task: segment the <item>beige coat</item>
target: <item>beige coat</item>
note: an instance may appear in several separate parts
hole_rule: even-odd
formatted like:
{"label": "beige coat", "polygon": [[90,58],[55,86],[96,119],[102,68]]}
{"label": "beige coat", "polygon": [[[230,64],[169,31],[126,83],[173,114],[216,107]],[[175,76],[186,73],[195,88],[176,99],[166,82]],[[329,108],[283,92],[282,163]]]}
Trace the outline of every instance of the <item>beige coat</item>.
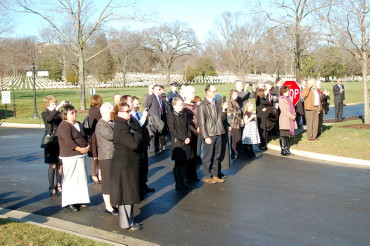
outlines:
{"label": "beige coat", "polygon": [[[311,89],[311,87],[306,87],[305,89],[301,91],[301,96],[303,97],[304,101],[304,109],[307,111],[313,111],[314,109],[314,93]],[[318,112],[322,111],[321,110],[321,102],[319,102],[318,107]]]}
{"label": "beige coat", "polygon": [[[294,117],[294,118],[296,117],[296,113],[292,114],[290,113],[290,109],[288,101],[283,97],[281,96],[279,99],[280,114],[279,119],[279,129],[282,130],[290,130],[290,118]],[[294,121],[294,129],[298,129],[297,128],[296,118]]]}

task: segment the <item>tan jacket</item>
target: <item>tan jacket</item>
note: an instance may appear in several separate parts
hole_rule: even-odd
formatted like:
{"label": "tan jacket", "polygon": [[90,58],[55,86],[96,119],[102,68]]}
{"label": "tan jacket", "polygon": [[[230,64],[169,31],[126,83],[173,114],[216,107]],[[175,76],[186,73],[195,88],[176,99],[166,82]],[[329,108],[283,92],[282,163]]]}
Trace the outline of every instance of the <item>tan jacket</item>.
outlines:
{"label": "tan jacket", "polygon": [[[311,89],[311,87],[306,87],[305,89],[301,91],[301,96],[303,97],[304,101],[304,109],[307,111],[313,111],[314,109],[314,93]],[[319,102],[318,106],[318,110],[320,113],[321,109],[321,102]]]}

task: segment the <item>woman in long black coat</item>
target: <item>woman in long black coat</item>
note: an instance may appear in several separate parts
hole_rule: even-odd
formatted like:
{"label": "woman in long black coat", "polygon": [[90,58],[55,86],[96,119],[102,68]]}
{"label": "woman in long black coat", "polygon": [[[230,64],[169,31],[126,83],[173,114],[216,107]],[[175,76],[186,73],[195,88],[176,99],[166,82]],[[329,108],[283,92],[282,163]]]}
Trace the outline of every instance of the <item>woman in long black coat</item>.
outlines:
{"label": "woman in long black coat", "polygon": [[267,94],[269,93],[264,89],[262,88],[257,91],[256,103],[257,123],[261,141],[260,145],[260,149],[263,150],[267,150],[267,143],[268,131],[272,129],[273,128],[276,115],[273,111],[274,110],[269,99]]}
{"label": "woman in long black coat", "polygon": [[171,144],[172,148],[172,157],[171,159],[175,161],[175,165],[173,171],[177,190],[181,190],[192,189],[186,182],[186,176],[187,166],[190,161],[194,161],[194,153],[191,145],[190,144],[191,135],[192,135],[188,122],[187,115],[183,111],[183,102],[181,98],[175,97],[172,101],[172,105],[174,110],[169,115],[167,122],[170,131],[172,136]]}
{"label": "woman in long black coat", "polygon": [[[49,188],[50,196],[59,195],[62,191],[61,183],[62,173],[62,162],[59,156],[59,145],[57,140],[51,143],[44,147],[44,151],[45,163],[49,165],[48,174],[49,184]],[[57,129],[62,120],[60,114],[59,109],[66,104],[64,100],[58,105],[56,105],[57,102],[54,96],[49,95],[44,98],[44,102],[45,110],[42,114],[43,119],[45,127],[45,133],[43,134],[50,135],[53,133],[57,133]]]}
{"label": "woman in long black coat", "polygon": [[138,204],[141,202],[140,195],[139,169],[140,161],[140,144],[142,140],[142,133],[133,129],[130,122],[131,111],[129,105],[124,102],[115,105],[113,112],[115,123],[113,131],[113,137],[114,151],[111,163],[111,168],[110,193],[111,204],[119,206],[119,226],[124,229],[137,230],[142,229],[139,224],[134,223],[134,215],[133,210],[134,204]]}
{"label": "woman in long black coat", "polygon": [[88,113],[89,118],[90,134],[89,144],[90,146],[89,156],[92,157],[91,171],[91,175],[90,179],[93,183],[98,184],[100,184],[102,179],[101,175],[101,171],[100,164],[98,158],[98,148],[96,135],[95,130],[96,126],[98,122],[102,117],[101,113],[100,112],[100,108],[103,102],[101,96],[97,94],[95,94],[91,99],[89,112]]}

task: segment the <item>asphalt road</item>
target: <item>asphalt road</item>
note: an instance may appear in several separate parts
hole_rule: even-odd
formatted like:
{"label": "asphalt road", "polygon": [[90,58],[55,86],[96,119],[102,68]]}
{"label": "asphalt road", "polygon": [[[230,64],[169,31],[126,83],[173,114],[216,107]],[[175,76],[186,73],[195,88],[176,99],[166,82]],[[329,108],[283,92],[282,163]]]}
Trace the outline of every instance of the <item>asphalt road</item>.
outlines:
{"label": "asphalt road", "polygon": [[[89,184],[92,204],[76,213],[60,208],[60,197],[49,197],[47,175],[48,166],[43,163],[43,150],[39,148],[41,139],[42,129],[20,129],[0,127],[0,207],[28,212],[57,218],[164,245],[370,245],[370,169],[341,165],[302,158],[282,158],[274,152],[259,153],[255,160],[239,159],[233,162],[231,169],[223,171],[229,176],[224,184],[206,185],[199,182],[191,192],[183,193],[175,191],[172,173],[173,162],[169,159],[170,151],[150,157],[149,186],[156,188],[156,192],[149,196],[139,205],[135,207],[136,220],[144,225],[144,230],[136,232],[124,231],[118,227],[118,218],[103,213],[104,207],[99,185]],[[87,160],[88,173],[90,168],[90,160]],[[200,178],[203,171],[199,171]]]}

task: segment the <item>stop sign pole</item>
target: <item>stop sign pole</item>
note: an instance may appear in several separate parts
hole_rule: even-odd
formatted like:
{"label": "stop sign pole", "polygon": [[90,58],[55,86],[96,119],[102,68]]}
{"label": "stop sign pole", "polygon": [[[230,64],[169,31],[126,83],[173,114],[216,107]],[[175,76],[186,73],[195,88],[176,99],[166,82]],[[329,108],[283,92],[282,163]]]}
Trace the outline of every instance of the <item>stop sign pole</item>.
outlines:
{"label": "stop sign pole", "polygon": [[289,95],[293,102],[293,106],[295,106],[298,102],[300,99],[300,88],[296,81],[286,81],[281,85],[284,86],[288,86],[290,87],[290,91]]}

